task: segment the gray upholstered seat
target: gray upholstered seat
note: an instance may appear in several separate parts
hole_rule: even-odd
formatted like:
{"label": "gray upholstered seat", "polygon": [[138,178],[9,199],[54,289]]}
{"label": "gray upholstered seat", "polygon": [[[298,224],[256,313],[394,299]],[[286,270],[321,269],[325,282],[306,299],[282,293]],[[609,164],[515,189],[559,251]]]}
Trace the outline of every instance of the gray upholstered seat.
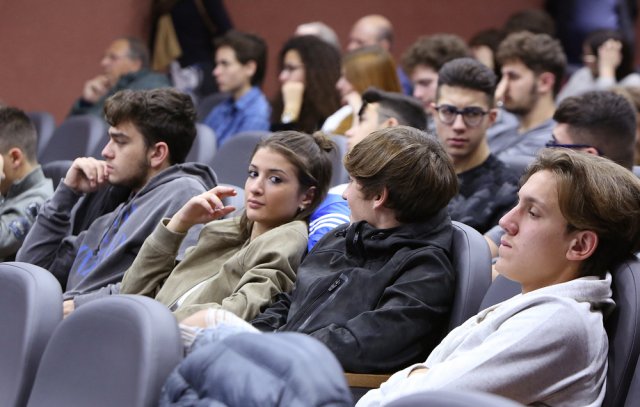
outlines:
{"label": "gray upholstered seat", "polygon": [[150,298],[133,295],[118,295],[88,303],[77,309],[59,325],[49,342],[40,364],[29,401],[29,406],[127,406],[132,407],[157,405],[161,387],[171,371],[181,360],[182,349],[180,336],[176,320],[167,307]]}
{"label": "gray upholstered seat", "polygon": [[453,221],[453,237],[452,260],[456,275],[456,283],[455,294],[449,324],[449,330],[455,328],[474,315],[479,311],[480,304],[487,290],[491,284],[491,254],[487,242],[481,234],[471,227],[459,222]]}
{"label": "gray upholstered seat", "polygon": [[46,270],[30,264],[17,262],[0,263],[0,333],[0,406],[23,406],[26,402],[44,349],[53,331],[62,319],[62,292],[57,280]]}
{"label": "gray upholstered seat", "polygon": [[185,160],[187,162],[199,162],[211,166],[215,156],[217,145],[216,134],[211,128],[206,125],[197,122],[196,126],[197,130],[197,134],[192,146]]}
{"label": "gray upholstered seat", "polygon": [[70,116],[56,128],[48,143],[43,149],[38,158],[41,163],[46,163],[58,160],[72,160],[78,157],[87,156],[92,156],[94,152],[104,146],[100,146],[106,133],[106,124],[99,118],[92,115]]}
{"label": "gray upholstered seat", "polygon": [[265,137],[271,133],[264,131],[251,131],[249,132],[241,132],[227,139],[220,147],[216,153],[214,158],[212,167],[215,172],[220,183],[244,186],[247,178],[247,173],[251,157],[256,145]]}

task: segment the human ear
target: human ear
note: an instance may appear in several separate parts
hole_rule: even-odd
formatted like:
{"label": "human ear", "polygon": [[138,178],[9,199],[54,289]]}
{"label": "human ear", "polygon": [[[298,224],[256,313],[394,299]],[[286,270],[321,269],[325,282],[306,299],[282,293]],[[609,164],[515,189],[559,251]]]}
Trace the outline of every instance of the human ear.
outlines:
{"label": "human ear", "polygon": [[244,63],[244,68],[249,78],[252,78],[255,74],[257,69],[257,65],[255,61],[253,60],[249,60],[245,65]]}
{"label": "human ear", "polygon": [[548,92],[552,92],[556,80],[555,75],[550,72],[544,72],[539,74],[537,79],[538,81],[538,87],[539,91],[546,93]]}
{"label": "human ear", "polygon": [[157,142],[153,147],[149,149],[149,160],[151,167],[156,168],[162,166],[165,162],[169,160],[169,149],[168,145],[164,142]]}
{"label": "human ear", "polygon": [[373,202],[374,208],[383,208],[388,198],[389,192],[386,186],[376,195],[375,196]]}
{"label": "human ear", "polygon": [[313,186],[307,189],[302,195],[301,202],[300,200],[300,205],[303,209],[303,210],[310,205],[313,201],[315,197],[316,192],[316,188],[317,187]]}
{"label": "human ear", "polygon": [[568,260],[580,261],[585,260],[592,256],[596,249],[599,241],[598,236],[595,232],[589,230],[577,231],[571,242],[566,255]]}
{"label": "human ear", "polygon": [[24,159],[24,155],[22,151],[18,148],[14,147],[9,150],[7,154],[10,160],[9,165],[14,169],[19,167],[22,163]]}
{"label": "human ear", "polygon": [[382,128],[386,128],[398,126],[399,124],[398,120],[394,117],[392,117],[387,119],[379,126]]}

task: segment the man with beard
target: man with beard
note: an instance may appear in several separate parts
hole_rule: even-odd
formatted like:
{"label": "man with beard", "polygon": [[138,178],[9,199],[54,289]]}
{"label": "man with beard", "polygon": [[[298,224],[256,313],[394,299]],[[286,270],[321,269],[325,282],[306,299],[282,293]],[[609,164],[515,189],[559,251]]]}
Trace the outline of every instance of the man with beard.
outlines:
{"label": "man with beard", "polygon": [[[102,152],[104,161],[88,157],[77,158],[73,163],[51,199],[43,205],[15,260],[31,263],[47,269],[57,278],[65,292],[64,300],[77,299],[65,302],[65,307],[75,307],[90,296],[78,296],[119,282],[135,258],[142,244],[163,217],[171,217],[191,197],[202,193],[215,186],[215,175],[207,166],[194,163],[182,164],[196,135],[195,121],[196,113],[190,97],[172,88],[163,88],[152,90],[124,90],[107,99],[104,110],[106,120],[111,126],[109,130],[110,140]],[[97,218],[83,231],[76,235],[72,233],[73,208],[84,195],[110,185],[125,186],[132,191],[128,199],[112,211]],[[194,245],[200,229],[193,227],[182,248]]]}
{"label": "man with beard", "polygon": [[490,151],[499,158],[511,156],[535,156],[539,149],[544,147],[555,124],[552,118],[555,110],[555,96],[559,90],[566,65],[566,57],[559,42],[546,34],[533,34],[529,32],[518,32],[510,35],[501,43],[497,53],[497,58],[503,76],[496,89],[496,98],[504,109],[496,124],[487,133]]}

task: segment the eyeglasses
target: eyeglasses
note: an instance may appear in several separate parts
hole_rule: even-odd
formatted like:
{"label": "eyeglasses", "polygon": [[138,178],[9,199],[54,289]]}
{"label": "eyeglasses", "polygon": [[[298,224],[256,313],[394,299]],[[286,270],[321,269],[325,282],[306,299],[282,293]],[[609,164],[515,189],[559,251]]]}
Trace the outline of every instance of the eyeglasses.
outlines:
{"label": "eyeglasses", "polygon": [[466,126],[471,127],[479,126],[484,116],[490,112],[486,111],[479,107],[466,107],[462,109],[458,109],[457,107],[450,105],[444,104],[434,107],[438,112],[438,116],[441,121],[446,124],[452,124],[455,122],[457,115],[461,115]]}
{"label": "eyeglasses", "polygon": [[559,148],[578,149],[591,148],[595,149],[598,153],[598,155],[603,156],[602,151],[596,147],[588,144],[566,144],[558,143],[556,137],[552,133],[551,139],[545,145],[545,147],[550,148]]}
{"label": "eyeglasses", "polygon": [[303,69],[305,67],[302,65],[294,65],[284,64],[282,68],[282,71],[287,71],[285,72],[291,73],[299,69]]}

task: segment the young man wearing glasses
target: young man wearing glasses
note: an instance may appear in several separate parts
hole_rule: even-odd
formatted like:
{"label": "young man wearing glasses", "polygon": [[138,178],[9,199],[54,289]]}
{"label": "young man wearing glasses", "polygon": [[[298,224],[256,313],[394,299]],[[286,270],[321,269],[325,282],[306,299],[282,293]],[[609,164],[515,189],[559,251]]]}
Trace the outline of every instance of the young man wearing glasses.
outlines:
{"label": "young man wearing glasses", "polygon": [[497,111],[494,107],[494,95],[496,84],[496,76],[491,70],[476,60],[469,58],[459,58],[444,64],[438,73],[438,84],[435,102],[431,106],[438,138],[452,160],[460,185],[460,192],[449,202],[449,211],[451,218],[469,225],[483,233],[496,224],[501,216],[509,210],[516,202],[518,178],[507,170],[506,166],[491,154],[486,138],[486,132],[496,119]]}

